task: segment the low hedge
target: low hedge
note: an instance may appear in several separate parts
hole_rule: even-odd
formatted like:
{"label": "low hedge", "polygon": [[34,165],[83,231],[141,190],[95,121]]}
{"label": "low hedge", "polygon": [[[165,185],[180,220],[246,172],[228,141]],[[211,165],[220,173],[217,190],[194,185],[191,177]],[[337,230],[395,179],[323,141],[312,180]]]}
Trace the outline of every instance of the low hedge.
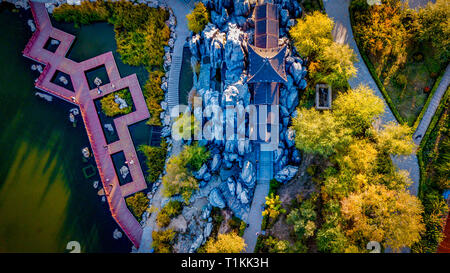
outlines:
{"label": "low hedge", "polygon": [[420,171],[419,195],[420,196],[422,196],[422,192],[425,185],[424,184],[425,168],[425,163],[423,153],[423,149],[429,140],[431,134],[439,120],[441,115],[445,108],[445,106],[450,97],[450,93],[448,91],[448,87],[447,89],[441,100],[439,105],[434,115],[424,136],[421,142],[417,151],[417,155]]}

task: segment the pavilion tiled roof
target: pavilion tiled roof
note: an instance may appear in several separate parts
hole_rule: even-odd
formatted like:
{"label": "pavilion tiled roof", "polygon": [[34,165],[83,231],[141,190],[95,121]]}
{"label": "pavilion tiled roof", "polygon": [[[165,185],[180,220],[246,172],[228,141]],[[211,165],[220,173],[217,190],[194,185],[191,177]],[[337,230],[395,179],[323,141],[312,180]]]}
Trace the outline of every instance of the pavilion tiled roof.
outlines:
{"label": "pavilion tiled roof", "polygon": [[261,83],[265,82],[267,83],[271,82],[278,83],[286,83],[287,81],[285,69],[285,64],[286,46],[282,47],[270,48],[260,48],[250,45],[248,46],[249,58],[249,78],[248,83]]}
{"label": "pavilion tiled roof", "polygon": [[256,5],[253,16],[255,23],[255,46],[261,48],[269,48],[278,47],[279,30],[278,15],[277,6],[273,4],[269,3],[265,3],[261,5]]}

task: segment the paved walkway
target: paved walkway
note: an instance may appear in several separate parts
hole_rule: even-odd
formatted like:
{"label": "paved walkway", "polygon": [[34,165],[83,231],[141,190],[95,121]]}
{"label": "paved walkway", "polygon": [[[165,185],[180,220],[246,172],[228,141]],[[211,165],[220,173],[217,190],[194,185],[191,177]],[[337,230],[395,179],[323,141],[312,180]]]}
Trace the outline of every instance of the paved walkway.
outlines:
{"label": "paved walkway", "polygon": [[418,8],[423,7],[429,2],[431,2],[435,3],[437,1],[435,0],[405,0],[403,1],[408,1],[409,5],[409,7],[414,9]]}
{"label": "paved walkway", "polygon": [[[167,5],[172,9],[177,20],[177,24],[175,29],[176,39],[172,56],[172,62],[169,75],[168,96],[168,101],[169,109],[171,109],[179,104],[179,91],[178,89],[180,77],[181,63],[184,45],[189,35],[189,31],[187,27],[187,20],[186,16],[194,7],[193,0],[188,3],[182,0],[166,0]],[[150,215],[145,224],[143,230],[140,247],[137,252],[144,253],[149,253],[152,248],[152,232],[158,229],[156,222],[156,218],[159,212],[155,212]],[[162,194],[162,183],[155,193],[152,200],[152,207],[159,211],[161,208],[162,201],[164,198]],[[182,147],[180,141],[173,141],[171,155],[176,155],[180,152]]]}
{"label": "paved walkway", "polygon": [[431,121],[438,107],[443,96],[447,90],[450,83],[450,65],[448,65],[440,83],[436,90],[436,91],[431,99],[430,103],[415,132],[413,138],[416,144],[419,145],[428,128]]}
{"label": "paved walkway", "polygon": [[253,253],[256,245],[257,238],[258,236],[256,234],[261,232],[261,225],[263,217],[262,214],[262,209],[265,203],[265,197],[268,196],[270,187],[270,181],[273,177],[273,151],[259,151],[259,163],[255,165],[257,165],[257,177],[256,186],[253,199],[248,218],[248,222],[249,226],[245,231],[243,237],[247,245],[245,251],[245,252],[249,253]]}
{"label": "paved walkway", "polygon": [[[129,125],[149,118],[149,114],[136,74],[121,79],[111,51],[79,63],[73,61],[65,57],[75,38],[74,36],[52,27],[46,8],[44,3],[30,2],[33,15],[37,29],[23,51],[23,55],[45,65],[44,69],[34,86],[39,89],[79,106],[102,182],[104,191],[108,201],[112,216],[135,246],[139,247],[142,232],[142,228],[136,219],[127,208],[124,197],[147,188],[127,125]],[[129,114],[113,119],[119,138],[117,142],[107,144],[94,102],[94,100],[125,87],[129,88],[136,110]],[[133,181],[122,186],[121,187],[110,155],[121,151],[124,153],[127,161],[133,160],[135,164],[127,164]],[[102,65],[106,67],[110,83],[105,85],[101,86],[102,94],[97,94],[97,90],[90,89],[84,72]],[[51,82],[57,70],[69,74],[72,81],[74,92]],[[55,53],[53,53],[43,48],[50,37],[61,41]]]}
{"label": "paved walkway", "polygon": [[[382,124],[386,124],[390,122],[397,122],[389,107],[385,101],[381,92],[372,77],[361,56],[353,36],[348,9],[351,0],[324,0],[324,4],[326,12],[335,21],[335,27],[333,30],[333,36],[336,42],[341,43],[346,43],[353,49],[357,56],[358,61],[355,65],[358,71],[356,76],[349,81],[350,87],[355,88],[362,84],[367,85],[373,90],[378,97],[382,98],[385,106],[385,112],[381,119]],[[420,178],[420,172],[417,158],[415,153],[408,156],[398,156],[392,157],[394,164],[400,169],[409,171],[412,183],[409,188],[410,193],[417,196]]]}
{"label": "paved walkway", "polygon": [[187,20],[186,16],[194,6],[191,0],[188,4],[183,0],[165,0],[169,8],[171,8],[175,15],[177,20],[177,24],[175,29],[176,37],[173,50],[171,67],[170,70],[168,88],[168,105],[170,109],[179,104],[179,82],[182,62],[183,54],[183,49],[190,32],[187,25]]}

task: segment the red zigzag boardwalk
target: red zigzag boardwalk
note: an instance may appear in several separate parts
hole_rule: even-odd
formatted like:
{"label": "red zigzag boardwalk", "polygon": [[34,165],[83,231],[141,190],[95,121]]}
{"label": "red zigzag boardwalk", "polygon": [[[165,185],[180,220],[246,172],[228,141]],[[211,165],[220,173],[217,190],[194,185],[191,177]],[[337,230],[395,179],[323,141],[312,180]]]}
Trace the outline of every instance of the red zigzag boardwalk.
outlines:
{"label": "red zigzag boardwalk", "polygon": [[[149,113],[136,74],[121,78],[111,51],[79,63],[73,61],[65,57],[75,38],[74,36],[52,27],[50,19],[44,4],[30,1],[31,8],[36,25],[36,30],[23,51],[23,55],[46,66],[35,84],[36,88],[77,105],[80,109],[95,158],[112,216],[135,246],[139,248],[142,232],[142,227],[128,209],[125,202],[124,197],[147,188],[143,173],[138,163],[128,164],[133,181],[121,186],[115,171],[111,155],[118,152],[123,151],[128,162],[132,160],[138,161],[135,149],[128,129],[128,125],[150,118]],[[125,87],[129,88],[136,110],[126,115],[116,118],[114,123],[120,140],[108,145],[105,138],[95,105],[94,100]],[[101,86],[102,93],[98,94],[96,89],[90,90],[85,74],[86,71],[103,65],[105,65],[110,82],[111,83]],[[72,81],[74,92],[50,82],[57,70],[70,75]],[[54,53],[43,48],[50,37],[61,42]]]}

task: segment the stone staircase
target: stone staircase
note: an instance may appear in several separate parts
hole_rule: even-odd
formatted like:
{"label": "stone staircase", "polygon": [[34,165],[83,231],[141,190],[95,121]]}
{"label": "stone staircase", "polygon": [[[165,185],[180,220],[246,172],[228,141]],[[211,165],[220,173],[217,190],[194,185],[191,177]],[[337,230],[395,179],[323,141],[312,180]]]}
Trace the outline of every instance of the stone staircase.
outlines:
{"label": "stone staircase", "polygon": [[256,164],[257,172],[257,180],[252,203],[247,221],[249,227],[245,230],[244,237],[247,246],[245,251],[248,253],[252,253],[256,245],[257,238],[258,236],[256,234],[261,232],[261,225],[263,217],[262,215],[263,207],[265,203],[265,198],[269,193],[270,185],[270,181],[273,177],[273,151],[260,151],[258,157],[260,161]]}
{"label": "stone staircase", "polygon": [[182,52],[181,50],[181,55],[179,54],[175,55],[175,53],[174,53],[172,60],[170,71],[169,81],[168,88],[168,103],[169,109],[171,109],[175,106],[179,104],[179,79],[181,70],[182,60]]}

